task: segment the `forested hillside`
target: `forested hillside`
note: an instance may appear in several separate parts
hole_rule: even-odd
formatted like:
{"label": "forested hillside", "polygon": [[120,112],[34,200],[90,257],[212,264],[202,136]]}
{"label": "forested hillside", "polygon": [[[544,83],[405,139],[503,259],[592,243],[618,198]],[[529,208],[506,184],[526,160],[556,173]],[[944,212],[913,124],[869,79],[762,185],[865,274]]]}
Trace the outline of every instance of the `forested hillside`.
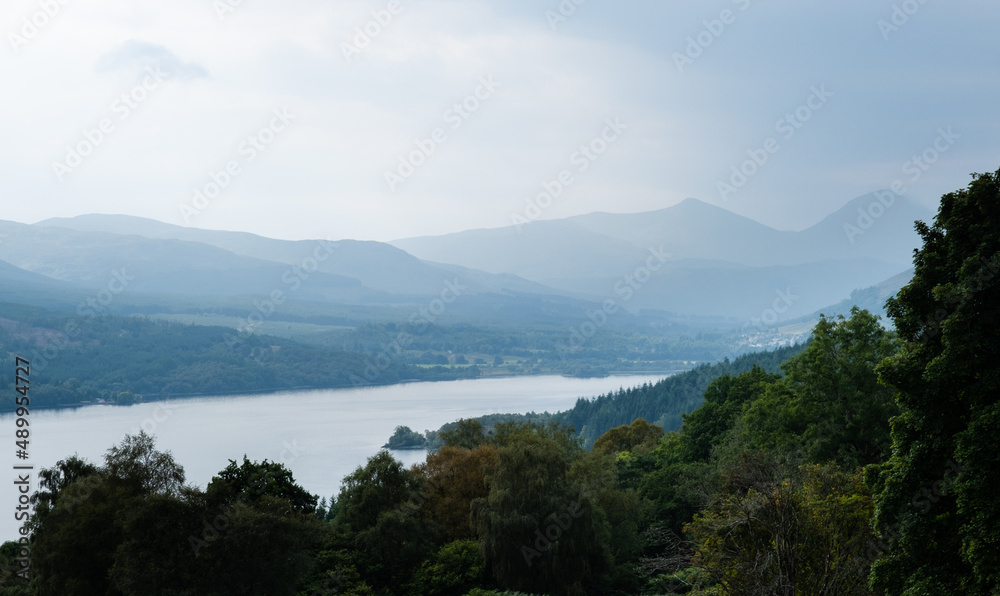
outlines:
{"label": "forested hillside", "polygon": [[[488,432],[499,424],[512,422],[534,424],[556,423],[576,429],[576,435],[585,447],[590,447],[598,437],[610,429],[639,418],[651,420],[666,430],[678,430],[681,426],[683,415],[697,408],[704,400],[704,393],[710,383],[721,376],[739,374],[755,367],[771,372],[777,372],[786,360],[805,349],[805,345],[796,345],[769,351],[753,353],[711,364],[704,364],[653,383],[630,387],[592,398],[579,398],[573,408],[562,412],[533,412],[525,414],[488,414],[474,419]],[[456,428],[459,422],[448,422],[436,431],[429,430],[422,434],[404,425],[399,426],[385,445],[390,449],[438,448],[443,445],[442,436]]]}
{"label": "forested hillside", "polygon": [[[111,316],[80,317],[17,305],[0,304],[0,351],[25,358],[32,364],[34,408],[85,404],[101,400],[112,403],[130,404],[136,399],[191,395],[206,395],[302,388],[319,388],[391,383],[409,379],[444,379],[477,376],[476,367],[449,369],[441,367],[421,368],[391,361],[367,379],[364,372],[370,359],[362,354],[308,345],[261,334],[241,333],[222,327],[184,325],[133,317]],[[13,369],[0,371],[0,382],[13,386]],[[3,398],[6,403],[13,403],[12,393]]]}
{"label": "forested hillside", "polygon": [[[105,314],[84,310],[83,315],[0,301],[0,352],[30,360],[36,374],[36,408],[104,402],[127,404],[133,400],[196,395],[215,395],[300,388],[331,388],[395,383],[405,380],[439,380],[475,378],[481,375],[558,374],[573,376],[605,376],[611,372],[644,371],[669,372],[689,368],[695,361],[707,361],[736,348],[733,336],[704,332],[678,323],[648,319],[645,331],[629,326],[608,326],[597,331],[582,344],[567,349],[571,329],[558,324],[479,324],[419,321],[414,323],[370,322],[275,317],[253,332],[209,324],[189,324],[181,320]],[[0,370],[0,380],[12,379],[10,370]]]}
{"label": "forested hillside", "polygon": [[585,445],[589,446],[602,434],[613,427],[628,423],[638,418],[646,419],[668,430],[675,430],[680,428],[684,414],[697,408],[704,400],[704,393],[711,382],[724,375],[738,375],[756,366],[771,373],[779,371],[781,364],[804,349],[803,344],[767,352],[752,353],[741,356],[731,362],[727,359],[722,362],[701,365],[692,370],[669,377],[657,383],[624,389],[592,399],[581,398],[571,410],[554,415],[554,420],[577,429]]}

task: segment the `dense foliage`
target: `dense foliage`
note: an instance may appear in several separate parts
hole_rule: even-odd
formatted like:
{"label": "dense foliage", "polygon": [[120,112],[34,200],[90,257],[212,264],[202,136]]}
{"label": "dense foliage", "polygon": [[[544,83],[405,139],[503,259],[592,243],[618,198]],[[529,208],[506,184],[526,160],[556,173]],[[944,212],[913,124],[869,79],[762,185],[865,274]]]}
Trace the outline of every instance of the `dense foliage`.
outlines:
{"label": "dense foliage", "polygon": [[893,450],[888,462],[871,470],[870,479],[876,492],[877,528],[888,549],[875,566],[874,576],[876,589],[907,595],[938,593],[983,596],[996,594],[1000,579],[1000,485],[997,431],[1000,426],[1000,348],[997,341],[1000,314],[1000,171],[976,176],[969,188],[945,195],[933,225],[917,224],[924,246],[915,255],[915,276],[887,305],[904,343],[899,353],[879,366],[883,378],[898,390],[897,400],[903,412],[892,425]]}
{"label": "dense foliage", "polygon": [[[608,325],[573,350],[564,349],[569,332],[567,326],[512,324],[504,328],[465,324],[415,325],[406,323],[374,322],[322,332],[292,334],[293,338],[239,331],[223,326],[182,324],[135,315],[76,315],[18,304],[0,302],[0,353],[27,358],[39,375],[33,386],[35,408],[105,403],[131,404],[138,400],[172,396],[215,395],[293,389],[390,384],[410,380],[449,380],[494,375],[555,373],[576,376],[605,376],[611,371],[647,371],[670,372],[689,368],[692,362],[717,359],[738,349],[733,337],[709,333],[688,333],[688,327],[678,325],[650,328],[643,332]],[[0,382],[13,382],[12,371],[2,370]],[[268,327],[280,332],[277,319]]]}
{"label": "dense foliage", "polygon": [[581,398],[572,409],[555,416],[556,421],[577,428],[586,445],[592,444],[605,430],[642,418],[670,430],[680,429],[683,414],[692,411],[702,403],[704,394],[711,382],[725,375],[736,375],[749,370],[756,366],[768,371],[777,371],[783,361],[802,350],[802,346],[791,346],[768,352],[759,352],[743,355],[732,361],[727,359],[717,363],[701,365],[690,371],[668,377],[654,384],[647,384],[639,387],[627,388],[592,399]]}

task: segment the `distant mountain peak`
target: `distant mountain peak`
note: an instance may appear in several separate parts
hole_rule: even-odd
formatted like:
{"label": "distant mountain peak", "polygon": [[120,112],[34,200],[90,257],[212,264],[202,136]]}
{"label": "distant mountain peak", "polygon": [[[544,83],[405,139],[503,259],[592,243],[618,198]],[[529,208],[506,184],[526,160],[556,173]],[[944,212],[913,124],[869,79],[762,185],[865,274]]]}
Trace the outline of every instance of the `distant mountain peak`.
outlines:
{"label": "distant mountain peak", "polygon": [[675,207],[682,207],[682,206],[690,208],[696,207],[726,210],[722,208],[693,197],[687,197],[675,205]]}

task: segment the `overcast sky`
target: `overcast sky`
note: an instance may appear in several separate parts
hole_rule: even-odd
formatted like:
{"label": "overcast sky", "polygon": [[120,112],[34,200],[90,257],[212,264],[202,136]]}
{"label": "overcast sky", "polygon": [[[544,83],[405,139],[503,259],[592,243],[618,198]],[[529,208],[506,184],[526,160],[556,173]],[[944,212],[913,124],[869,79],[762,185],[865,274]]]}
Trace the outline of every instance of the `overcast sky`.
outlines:
{"label": "overcast sky", "polygon": [[[0,52],[0,185],[3,219],[25,222],[88,213],[123,213],[203,228],[241,230],[288,239],[320,237],[382,240],[512,224],[512,216],[546,219],[598,211],[631,212],[661,209],[693,196],[784,230],[805,228],[857,196],[901,181],[908,196],[933,208],[941,194],[966,185],[970,174],[1000,168],[1000,37],[995,33],[1000,7],[996,0],[839,0],[701,0],[693,1],[521,0],[489,1],[172,0],[168,2],[92,0],[5,0],[0,20],[5,46]],[[543,182],[556,194],[536,210],[525,203],[544,191]]]}

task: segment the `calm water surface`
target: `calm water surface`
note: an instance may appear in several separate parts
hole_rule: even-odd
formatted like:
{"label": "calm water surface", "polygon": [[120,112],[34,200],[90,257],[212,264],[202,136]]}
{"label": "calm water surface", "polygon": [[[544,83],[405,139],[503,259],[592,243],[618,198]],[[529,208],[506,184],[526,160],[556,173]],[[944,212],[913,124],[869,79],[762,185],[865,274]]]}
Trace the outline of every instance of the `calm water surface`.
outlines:
{"label": "calm water surface", "polygon": [[[158,449],[172,451],[176,461],[185,468],[188,483],[203,487],[233,459],[269,460],[281,462],[291,469],[297,482],[311,493],[328,497],[337,493],[341,480],[379,450],[399,424],[421,432],[461,418],[493,413],[554,412],[572,407],[578,399],[661,379],[664,375],[652,376],[620,376],[597,379],[576,379],[554,376],[501,378],[417,383],[361,389],[324,390],[173,400],[126,406],[91,406],[69,410],[31,412],[31,464],[35,466],[32,488],[37,488],[37,471],[75,453],[95,463],[102,462],[103,454],[127,433],[137,433],[141,428],[156,436]],[[25,463],[14,459],[14,422],[11,414],[0,416],[0,437],[9,449],[6,488],[1,494],[5,506],[0,517],[0,540],[12,539],[18,526],[13,517],[17,496],[11,465]],[[424,460],[424,451],[393,451],[394,456],[408,465]]]}

